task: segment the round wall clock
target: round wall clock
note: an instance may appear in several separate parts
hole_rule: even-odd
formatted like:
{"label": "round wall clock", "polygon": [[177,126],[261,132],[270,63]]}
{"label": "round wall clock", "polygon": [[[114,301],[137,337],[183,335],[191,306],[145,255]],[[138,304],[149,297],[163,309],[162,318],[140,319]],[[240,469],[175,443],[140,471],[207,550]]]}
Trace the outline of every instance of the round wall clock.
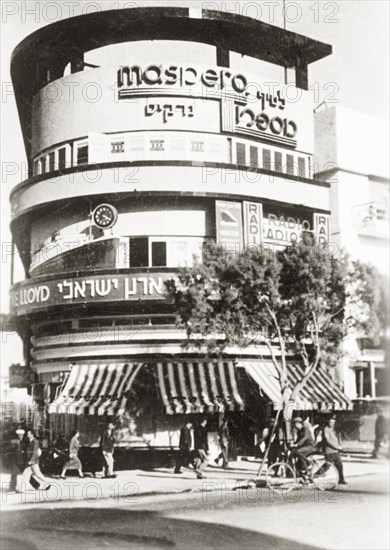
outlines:
{"label": "round wall clock", "polygon": [[98,227],[104,229],[108,229],[112,227],[116,223],[118,215],[116,208],[109,204],[101,204],[95,208],[92,215],[93,223]]}

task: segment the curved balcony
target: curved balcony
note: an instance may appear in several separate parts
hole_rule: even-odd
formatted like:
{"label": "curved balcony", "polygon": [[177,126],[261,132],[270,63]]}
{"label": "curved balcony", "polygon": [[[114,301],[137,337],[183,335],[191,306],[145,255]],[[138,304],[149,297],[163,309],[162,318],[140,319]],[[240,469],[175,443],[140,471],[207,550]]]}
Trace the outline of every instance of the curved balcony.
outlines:
{"label": "curved balcony", "polygon": [[17,217],[39,208],[53,206],[60,201],[70,201],[87,196],[92,200],[113,195],[145,194],[213,197],[274,201],[282,203],[303,206],[325,212],[329,209],[328,190],[329,184],[297,176],[288,175],[253,167],[218,163],[207,163],[159,161],[145,161],[135,163],[127,162],[102,164],[98,166],[81,166],[29,179],[15,187],[11,195],[12,215],[15,223]]}

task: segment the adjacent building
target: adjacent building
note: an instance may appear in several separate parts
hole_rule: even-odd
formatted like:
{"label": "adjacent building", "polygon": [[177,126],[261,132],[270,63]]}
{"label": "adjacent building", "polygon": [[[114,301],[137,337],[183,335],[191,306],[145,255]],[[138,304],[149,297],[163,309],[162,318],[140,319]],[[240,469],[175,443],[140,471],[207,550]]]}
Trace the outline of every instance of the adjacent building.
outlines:
{"label": "adjacent building", "polygon": [[[165,281],[202,254],[203,244],[213,238],[231,251],[252,244],[281,248],[298,239],[303,231],[312,231],[320,241],[329,239],[329,183],[313,178],[314,128],[313,106],[308,86],[308,66],[332,53],[329,45],[244,16],[198,9],[160,7],[115,10],[70,18],[47,26],[29,36],[13,51],[12,76],[29,166],[29,178],[15,187],[11,195],[13,237],[25,267],[25,280],[11,287],[11,310],[26,347],[26,362],[38,377],[31,391],[39,412],[36,420],[53,434],[78,426],[87,445],[96,445],[102,425],[111,417],[116,421],[118,445],[174,447],[184,414],[206,415],[214,427],[219,414],[229,414],[236,429],[236,446],[242,449],[253,446],[253,427],[280,395],[267,348],[229,349],[223,362],[205,361],[201,353],[183,348],[184,335],[174,327],[174,311],[165,291]],[[323,410],[348,408],[349,402],[326,373],[319,373],[302,397],[302,407]],[[285,70],[294,74],[294,82],[284,85]],[[253,75],[241,69],[244,64],[252,68]],[[291,365],[291,377],[301,366]]]}
{"label": "adjacent building", "polygon": [[[335,253],[338,246],[347,250],[352,258],[374,265],[385,277],[389,277],[389,192],[388,153],[389,149],[387,121],[376,117],[339,106],[325,106],[315,114],[315,143],[316,147],[314,160],[316,177],[330,183],[330,207],[331,211],[330,226],[331,243],[335,246]],[[363,334],[357,334],[345,343],[345,357],[341,364],[341,375],[346,393],[359,404],[375,402],[389,403],[389,383],[388,332],[383,338],[381,346],[373,346]],[[371,426],[370,438],[374,432]]]}

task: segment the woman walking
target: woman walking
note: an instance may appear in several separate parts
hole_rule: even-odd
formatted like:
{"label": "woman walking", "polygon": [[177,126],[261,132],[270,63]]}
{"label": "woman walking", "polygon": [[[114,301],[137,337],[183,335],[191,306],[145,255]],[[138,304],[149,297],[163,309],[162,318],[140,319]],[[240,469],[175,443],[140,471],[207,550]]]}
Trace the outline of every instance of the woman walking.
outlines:
{"label": "woman walking", "polygon": [[82,465],[80,460],[78,457],[78,452],[81,446],[79,439],[79,431],[75,430],[72,434],[72,437],[70,442],[69,451],[69,460],[64,464],[61,475],[61,478],[64,479],[66,478],[65,474],[68,469],[78,469],[79,477],[82,478],[84,477],[82,470]]}

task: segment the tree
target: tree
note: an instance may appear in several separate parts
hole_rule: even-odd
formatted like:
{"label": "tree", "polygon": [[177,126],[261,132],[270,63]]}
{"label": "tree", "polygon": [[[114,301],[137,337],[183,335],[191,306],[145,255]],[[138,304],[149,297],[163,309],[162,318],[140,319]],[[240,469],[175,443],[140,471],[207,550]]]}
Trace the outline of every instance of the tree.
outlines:
{"label": "tree", "polygon": [[[343,352],[341,344],[349,331],[377,331],[377,325],[384,322],[384,313],[378,309],[384,294],[374,287],[377,274],[373,268],[359,262],[351,262],[346,252],[330,253],[328,247],[316,243],[311,235],[306,233],[299,242],[276,253],[262,247],[249,247],[237,254],[228,253],[213,242],[205,247],[202,263],[196,260],[193,266],[181,270],[176,281],[169,281],[167,286],[174,300],[178,327],[186,329],[187,335],[186,345],[200,348],[212,356],[222,355],[226,347],[234,345],[244,347],[253,344],[265,344],[278,374],[282,396],[278,414],[283,413],[284,419],[289,421],[288,403],[296,403],[302,390],[320,365],[330,369],[338,363]],[[303,365],[303,374],[294,387],[289,384],[287,362],[289,356],[299,356]]]}
{"label": "tree", "polygon": [[[237,345],[243,347],[258,343],[266,344],[279,377],[282,397],[280,407],[283,411],[289,401],[296,401],[300,392],[321,362],[331,366],[336,362],[340,342],[344,333],[345,306],[347,295],[348,260],[346,255],[340,253],[337,258],[329,254],[328,248],[316,244],[310,235],[305,235],[301,241],[276,254],[262,247],[248,247],[238,254],[229,254],[212,242],[206,247],[203,261],[181,271],[178,278],[180,282],[169,281],[168,288],[174,299],[178,326],[187,331],[187,345],[202,347],[211,355],[222,354],[226,346]],[[287,372],[287,357],[292,354],[300,357],[304,366],[303,376],[294,388],[289,387]],[[274,352],[277,343],[279,353]]]}

